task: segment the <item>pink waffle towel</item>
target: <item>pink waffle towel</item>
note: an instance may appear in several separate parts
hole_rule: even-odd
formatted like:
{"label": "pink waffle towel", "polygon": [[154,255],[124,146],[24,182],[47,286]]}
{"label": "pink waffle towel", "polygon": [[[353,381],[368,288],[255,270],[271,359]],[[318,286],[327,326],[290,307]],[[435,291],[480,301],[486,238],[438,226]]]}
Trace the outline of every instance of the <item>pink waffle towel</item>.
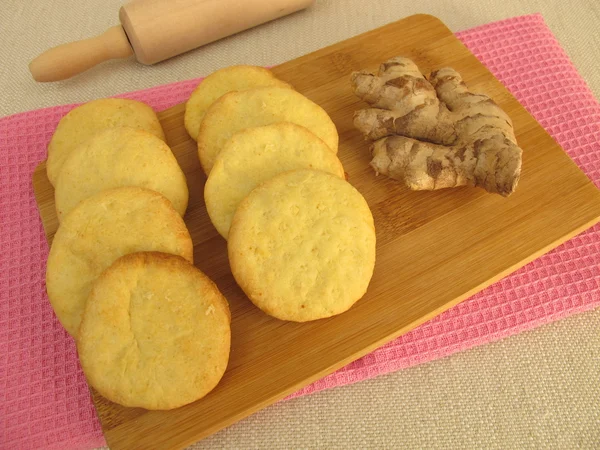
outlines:
{"label": "pink waffle towel", "polygon": [[[68,105],[28,112],[0,119],[0,447],[27,449],[56,448],[88,448],[104,445],[100,426],[76,354],[74,343],[56,320],[45,293],[44,276],[48,249],[32,190],[31,177],[36,165],[46,157],[46,146],[60,118],[75,105]],[[300,395],[361,380],[446,356],[455,352],[496,340],[600,305],[600,226],[596,226],[422,326],[296,393]],[[497,22],[459,33],[458,37],[495,75],[539,121],[596,184],[600,184],[600,106],[540,16],[531,15]],[[200,79],[195,79],[122,95],[144,101],[159,111],[185,101]]]}

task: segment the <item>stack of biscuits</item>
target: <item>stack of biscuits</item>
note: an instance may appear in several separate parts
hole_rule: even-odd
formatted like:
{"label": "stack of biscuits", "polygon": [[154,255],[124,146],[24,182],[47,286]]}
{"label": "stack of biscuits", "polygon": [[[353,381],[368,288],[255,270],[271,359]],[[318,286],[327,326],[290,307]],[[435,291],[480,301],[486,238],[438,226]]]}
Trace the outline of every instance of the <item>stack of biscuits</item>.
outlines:
{"label": "stack of biscuits", "polygon": [[55,188],[55,202],[59,224],[48,258],[46,283],[49,299],[60,322],[75,339],[82,367],[89,383],[108,399],[125,406],[153,409],[171,409],[197,400],[214,388],[221,378],[227,365],[230,347],[230,314],[227,302],[209,278],[193,266],[193,244],[183,219],[188,203],[188,191],[186,179],[165,139],[164,133],[154,111],[144,103],[123,99],[102,99],[89,102],[74,109],[61,119],[48,147],[47,176]]}
{"label": "stack of biscuits", "polygon": [[[222,378],[229,359],[231,337],[229,304],[212,281],[193,265],[193,244],[183,219],[188,203],[187,181],[169,146],[154,110],[140,102],[122,99],[100,99],[75,108],[61,120],[48,146],[47,175],[54,188],[59,225],[48,257],[46,283],[49,299],[63,327],[75,338],[82,367],[90,384],[105,398],[125,406],[152,409],[172,409],[197,400],[213,389]],[[214,72],[197,87],[186,104],[185,127],[197,143],[200,163],[207,176],[204,193],[207,212],[218,233],[228,241],[228,254],[233,277],[252,302],[262,311],[281,320],[302,322],[330,317],[348,310],[367,290],[375,265],[375,230],[372,214],[364,198],[345,178],[345,172],[337,154],[339,140],[336,128],[326,111],[265,69],[251,66],[234,66]]]}
{"label": "stack of biscuits", "polygon": [[207,176],[204,193],[207,212],[217,231],[227,240],[230,267],[236,281],[252,302],[264,312],[279,319],[300,322],[326,318],[346,311],[365,294],[373,273],[375,261],[375,230],[372,214],[362,195],[346,181],[343,166],[337,157],[338,137],[335,125],[323,109],[263,68],[248,66],[234,66],[217,71],[205,79],[192,94],[186,106],[185,125],[190,136],[197,141],[200,163]]}

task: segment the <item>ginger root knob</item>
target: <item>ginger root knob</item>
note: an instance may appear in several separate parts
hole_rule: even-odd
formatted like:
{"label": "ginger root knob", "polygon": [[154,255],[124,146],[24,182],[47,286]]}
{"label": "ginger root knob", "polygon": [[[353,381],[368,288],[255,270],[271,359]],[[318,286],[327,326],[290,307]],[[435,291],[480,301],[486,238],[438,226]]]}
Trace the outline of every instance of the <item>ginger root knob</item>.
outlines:
{"label": "ginger root knob", "polygon": [[516,189],[521,169],[522,151],[517,144],[510,118],[493,100],[484,95],[470,92],[458,73],[450,68],[439,69],[425,78],[414,63],[408,58],[396,57],[382,63],[377,76],[364,71],[352,73],[351,82],[354,93],[373,107],[356,111],[354,118],[355,127],[363,133],[366,138],[374,141],[371,147],[372,158],[371,165],[376,172],[404,182],[411,190],[430,190],[468,185],[481,187],[490,192],[508,196]]}

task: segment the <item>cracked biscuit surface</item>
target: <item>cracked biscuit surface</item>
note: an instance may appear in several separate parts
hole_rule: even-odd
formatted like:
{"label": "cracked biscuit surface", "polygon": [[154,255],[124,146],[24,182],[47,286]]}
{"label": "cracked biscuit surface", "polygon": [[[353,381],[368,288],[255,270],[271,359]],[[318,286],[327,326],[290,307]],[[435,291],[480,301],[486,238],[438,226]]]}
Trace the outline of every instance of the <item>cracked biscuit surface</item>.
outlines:
{"label": "cracked biscuit surface", "polygon": [[365,294],[374,270],[376,237],[372,214],[364,198],[353,186],[336,176],[319,170],[301,169],[283,173],[258,186],[240,204],[234,216],[228,239],[228,252],[232,272],[237,282],[252,302],[266,313],[283,320],[303,322],[332,316],[346,311]]}
{"label": "cracked biscuit surface", "polygon": [[230,314],[227,302],[214,283],[205,275],[182,257],[156,252],[139,252],[118,258],[94,283],[84,313],[77,344],[81,364],[88,381],[107,399],[125,406],[164,410],[179,407],[203,397],[218,384],[227,366],[230,348]]}
{"label": "cracked biscuit surface", "polygon": [[126,254],[141,251],[157,251],[179,255],[193,262],[193,243],[183,220],[173,207],[170,201],[157,192],[137,187],[122,187],[103,191],[83,201],[65,217],[54,237],[47,261],[46,286],[50,302],[60,322],[72,336],[76,336],[86,301],[93,281],[118,258]]}

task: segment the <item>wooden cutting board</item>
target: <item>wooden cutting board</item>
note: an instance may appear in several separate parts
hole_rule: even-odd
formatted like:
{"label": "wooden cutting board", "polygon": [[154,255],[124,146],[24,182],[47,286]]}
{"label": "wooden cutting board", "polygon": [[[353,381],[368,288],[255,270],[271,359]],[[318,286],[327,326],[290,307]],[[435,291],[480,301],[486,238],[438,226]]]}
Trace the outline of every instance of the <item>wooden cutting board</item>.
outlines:
{"label": "wooden cutting board", "polygon": [[[232,308],[232,352],[227,372],[218,387],[204,399],[178,409],[165,412],[125,408],[111,403],[94,393],[94,400],[110,449],[181,448],[235,422],[360,357],[431,318],[520,267],[597,222],[600,217],[600,193],[557,144],[492,75],[436,17],[418,14],[275,67],[274,74],[320,105],[332,116],[340,135],[340,156],[351,183],[365,196],[373,212],[377,230],[377,264],[368,292],[350,311],[334,318],[303,324],[284,322],[268,317],[253,306],[236,285],[229,270],[225,242],[212,227],[203,203],[204,176],[197,160],[195,143],[188,137],[183,125],[184,104],[158,113],[169,143],[187,176],[191,196],[186,221],[194,241],[196,265],[218,284]],[[352,125],[353,112],[365,106],[350,92],[349,75],[354,69],[376,69],[379,63],[395,55],[409,56],[426,72],[445,66],[455,67],[473,90],[491,95],[514,120],[517,138],[524,151],[523,172],[517,192],[507,199],[472,187],[431,192],[411,192],[392,180],[375,176],[369,165],[368,146]],[[52,191],[42,162],[34,174],[34,189],[49,242],[57,227]]]}

